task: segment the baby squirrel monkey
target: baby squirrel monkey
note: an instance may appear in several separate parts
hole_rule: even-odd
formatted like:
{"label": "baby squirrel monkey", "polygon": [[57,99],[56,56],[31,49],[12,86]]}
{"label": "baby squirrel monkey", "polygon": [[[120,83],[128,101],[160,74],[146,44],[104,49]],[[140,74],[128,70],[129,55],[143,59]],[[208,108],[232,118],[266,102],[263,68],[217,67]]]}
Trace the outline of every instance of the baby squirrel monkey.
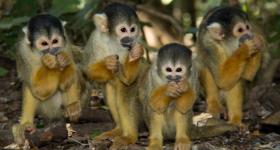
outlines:
{"label": "baby squirrel monkey", "polygon": [[17,143],[22,144],[24,140],[24,131],[26,130],[33,131],[35,128],[33,124],[33,120],[37,111],[50,120],[66,117],[70,119],[70,121],[76,121],[79,117],[81,112],[80,103],[80,88],[77,77],[77,68],[72,58],[71,51],[71,44],[67,39],[64,28],[61,21],[55,17],[47,14],[43,14],[32,17],[28,23],[27,27],[23,28],[24,36],[18,45],[17,58],[16,57],[18,76],[23,82],[23,100],[22,115],[20,119],[20,123],[13,126],[13,133]]}
{"label": "baby squirrel monkey", "polygon": [[236,125],[242,126],[242,119],[243,87],[242,82],[245,80],[252,81],[260,67],[264,51],[260,51],[264,46],[264,41],[263,37],[255,32],[247,14],[238,8],[225,6],[226,7],[218,7],[208,12],[204,18],[199,28],[198,39],[198,54],[203,63],[204,66],[201,71],[201,80],[206,93],[206,98],[208,106],[207,111],[216,116],[222,111],[222,106],[220,102],[220,91],[224,92],[226,101],[229,119],[229,122]]}
{"label": "baby squirrel monkey", "polygon": [[104,91],[107,105],[108,105],[111,113],[116,124],[116,127],[110,131],[106,132],[95,138],[97,140],[101,140],[109,138],[114,138],[114,142],[112,148],[116,148],[136,142],[138,136],[137,133],[137,128],[133,117],[134,107],[132,109],[131,104],[136,100],[128,98],[132,87],[135,86],[135,81],[138,75],[139,70],[141,67],[143,49],[138,42],[140,35],[140,24],[136,13],[133,9],[126,5],[118,3],[112,3],[104,8],[103,13],[95,14],[93,18],[96,28],[91,35],[90,39],[88,41],[84,51],[83,70],[86,75],[90,80],[104,85]]}
{"label": "baby squirrel monkey", "polygon": [[186,150],[191,149],[191,139],[195,139],[213,136],[221,134],[227,131],[232,131],[236,129],[232,126],[224,123],[217,126],[210,126],[202,128],[195,127],[192,123],[193,114],[192,109],[194,103],[197,97],[198,87],[198,73],[196,59],[192,56],[192,52],[186,47],[177,43],[174,43],[163,46],[159,51],[156,60],[148,70],[147,73],[139,78],[140,87],[139,94],[139,98],[143,108],[143,118],[149,128],[150,135],[148,149],[151,150],[158,150],[162,149],[163,141],[165,139],[175,139],[175,143],[174,150]]}

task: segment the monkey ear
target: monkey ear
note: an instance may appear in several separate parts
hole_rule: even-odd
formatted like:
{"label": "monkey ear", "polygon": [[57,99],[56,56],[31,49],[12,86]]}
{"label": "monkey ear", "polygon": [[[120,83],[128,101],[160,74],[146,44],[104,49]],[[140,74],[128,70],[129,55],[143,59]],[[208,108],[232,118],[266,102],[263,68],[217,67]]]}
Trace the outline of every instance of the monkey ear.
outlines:
{"label": "monkey ear", "polygon": [[61,20],[62,25],[64,28],[67,23],[67,21],[65,21]]}
{"label": "monkey ear", "polygon": [[214,22],[207,26],[207,28],[209,32],[213,39],[214,38],[216,40],[222,40],[224,37],[225,36],[223,32],[222,27],[220,23]]}
{"label": "monkey ear", "polygon": [[100,14],[95,14],[93,17],[94,22],[97,29],[98,29],[102,32],[108,32],[108,20],[106,14],[102,13]]}
{"label": "monkey ear", "polygon": [[27,26],[26,26],[22,28],[22,30],[24,33],[24,38],[28,45],[29,43],[30,45],[30,42],[28,38],[28,31]]}

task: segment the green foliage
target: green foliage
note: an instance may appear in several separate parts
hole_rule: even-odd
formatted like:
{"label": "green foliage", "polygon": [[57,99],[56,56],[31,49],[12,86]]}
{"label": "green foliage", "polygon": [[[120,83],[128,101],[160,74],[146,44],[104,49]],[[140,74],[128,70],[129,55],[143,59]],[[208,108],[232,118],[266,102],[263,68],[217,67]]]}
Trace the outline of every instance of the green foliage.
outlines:
{"label": "green foliage", "polygon": [[90,135],[90,138],[93,139],[97,136],[101,134],[103,132],[99,130],[93,130]]}
{"label": "green foliage", "polygon": [[8,70],[0,66],[0,77],[2,77],[6,75],[7,75],[8,71]]}
{"label": "green foliage", "polygon": [[77,12],[79,10],[78,5],[80,4],[80,0],[53,0],[52,7],[50,11],[50,13],[56,16],[61,16],[62,14],[71,13]]}

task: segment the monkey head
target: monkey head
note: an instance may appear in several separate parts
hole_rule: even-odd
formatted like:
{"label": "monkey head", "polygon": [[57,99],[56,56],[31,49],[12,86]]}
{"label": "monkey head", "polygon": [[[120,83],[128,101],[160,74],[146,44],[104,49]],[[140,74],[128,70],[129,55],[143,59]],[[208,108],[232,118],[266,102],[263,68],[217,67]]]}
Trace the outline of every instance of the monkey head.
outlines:
{"label": "monkey head", "polygon": [[47,14],[43,14],[32,17],[28,23],[27,27],[22,28],[24,33],[25,33],[25,37],[26,41],[27,42],[31,49],[37,50],[42,53],[44,54],[49,53],[55,55],[60,49],[60,48],[64,46],[65,42],[65,36],[63,24],[59,19],[51,15]]}
{"label": "monkey head", "polygon": [[190,50],[186,47],[180,44],[175,43],[171,43],[166,45],[159,49],[156,65],[157,65],[157,71],[160,77],[165,81],[169,82],[173,81],[178,82],[187,78],[189,73],[190,73],[192,54]]}
{"label": "monkey head", "polygon": [[140,30],[140,25],[139,20],[135,11],[135,10],[126,5],[118,3],[113,3],[109,5],[103,10],[103,13],[94,15],[94,21],[96,26],[100,31],[108,34],[115,40],[123,47],[128,48],[129,51],[132,48],[136,41],[139,36]]}
{"label": "monkey head", "polygon": [[218,42],[236,42],[239,44],[244,42],[245,40],[250,39],[253,37],[252,30],[251,31],[252,26],[251,25],[247,14],[240,9],[239,8],[226,6],[227,7],[218,7],[212,10],[208,13],[204,19],[204,21],[201,25],[201,27],[208,31],[208,32],[212,38]]}

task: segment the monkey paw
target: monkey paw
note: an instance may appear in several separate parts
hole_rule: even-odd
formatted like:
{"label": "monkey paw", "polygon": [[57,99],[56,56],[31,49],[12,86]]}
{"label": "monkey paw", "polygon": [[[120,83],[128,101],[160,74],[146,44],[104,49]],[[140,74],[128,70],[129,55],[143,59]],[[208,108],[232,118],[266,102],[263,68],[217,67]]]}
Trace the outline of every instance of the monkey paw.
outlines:
{"label": "monkey paw", "polygon": [[150,139],[149,146],[148,144],[147,150],[162,150],[162,145],[160,144],[161,142],[157,139]]}
{"label": "monkey paw", "polygon": [[185,139],[186,140],[181,141],[183,140],[176,141],[175,145],[174,146],[174,150],[191,150],[192,146],[191,147],[191,142],[190,141]]}
{"label": "monkey paw", "polygon": [[169,84],[168,82],[166,93],[166,95],[170,97],[175,98],[179,97],[181,94],[181,92],[180,87],[175,83],[177,82],[170,82]]}
{"label": "monkey paw", "polygon": [[128,137],[124,136],[118,136],[113,139],[113,144],[110,148],[110,150],[116,150],[123,149],[127,149],[126,147],[131,144],[135,144],[133,143],[135,142]]}
{"label": "monkey paw", "polygon": [[70,58],[65,52],[62,52],[58,54],[57,57],[57,61],[59,65],[60,68],[64,68],[70,64],[71,63],[71,59]]}
{"label": "monkey paw", "polygon": [[42,59],[43,64],[50,69],[53,69],[57,67],[57,63],[56,56],[50,54],[46,54],[44,55],[43,55],[41,59]]}
{"label": "monkey paw", "polygon": [[20,144],[18,145],[23,145],[25,142],[25,131],[27,131],[32,134],[36,130],[33,124],[29,123],[24,123],[26,124],[16,124],[12,126],[12,132],[14,139],[15,143]]}
{"label": "monkey paw", "polygon": [[113,70],[111,71],[116,72],[119,68],[119,59],[118,55],[111,55],[105,58],[105,62],[106,68],[109,70]]}
{"label": "monkey paw", "polygon": [[77,102],[73,103],[65,107],[64,113],[65,117],[69,118],[70,121],[77,121],[79,118],[81,114],[81,107],[80,102]]}
{"label": "monkey paw", "polygon": [[139,43],[136,43],[135,45],[130,52],[129,57],[129,62],[136,60],[142,57],[144,53],[143,48]]}
{"label": "monkey paw", "polygon": [[94,139],[98,141],[100,141],[108,139],[112,139],[117,136],[120,136],[122,134],[121,129],[117,128],[115,128],[111,130],[103,133],[100,135],[95,137]]}

